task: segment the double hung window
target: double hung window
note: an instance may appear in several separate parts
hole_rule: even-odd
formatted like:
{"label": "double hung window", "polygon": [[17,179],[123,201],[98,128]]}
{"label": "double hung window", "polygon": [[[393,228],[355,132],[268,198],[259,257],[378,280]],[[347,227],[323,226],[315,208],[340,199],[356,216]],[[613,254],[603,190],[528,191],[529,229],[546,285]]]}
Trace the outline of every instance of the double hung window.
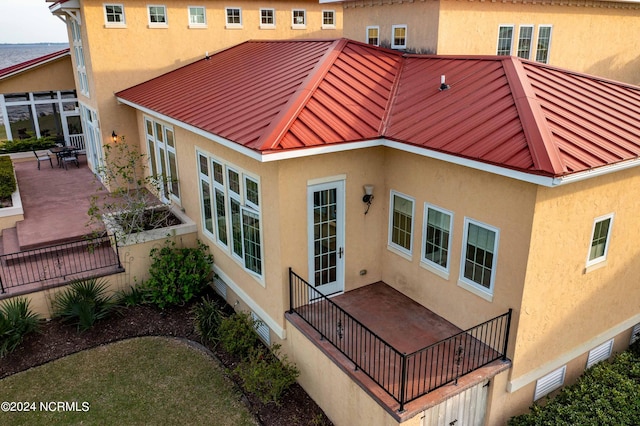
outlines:
{"label": "double hung window", "polygon": [[206,21],[206,12],[205,7],[199,6],[188,6],[189,20],[189,27],[192,28],[202,27],[206,27],[207,22]]}
{"label": "double hung window", "polygon": [[389,246],[395,248],[406,254],[411,255],[412,249],[413,223],[414,213],[414,202],[413,198],[407,196],[391,190],[390,206]]}
{"label": "double hung window", "polygon": [[379,46],[379,27],[377,26],[370,26],[366,28],[366,40],[367,44],[370,44],[375,46]]}
{"label": "double hung window", "polygon": [[500,25],[498,35],[497,50],[496,55],[504,55],[508,56],[512,54],[512,49],[514,26],[512,25]]}
{"label": "double hung window", "polygon": [[612,223],[613,221],[613,214],[609,214],[595,219],[592,233],[587,262],[587,267],[588,267],[606,260],[608,251]]}
{"label": "double hung window", "polygon": [[461,267],[461,281],[468,284],[485,294],[492,295],[495,278],[497,259],[497,253],[499,237],[499,230],[491,226],[465,218],[465,223],[463,249]]}
{"label": "double hung window", "polygon": [[112,26],[124,26],[125,22],[124,8],[122,4],[104,4],[105,18],[105,24],[107,27]]}
{"label": "double hung window", "polygon": [[444,272],[449,272],[449,264],[453,213],[436,207],[426,203],[425,206],[425,212],[423,233],[424,233],[423,239],[424,243],[422,258],[423,262]]}
{"label": "double hung window", "polygon": [[149,5],[148,7],[149,27],[166,27],[167,23],[167,19],[166,8],[164,5]]}
{"label": "double hung window", "polygon": [[242,28],[242,13],[240,8],[225,8],[226,18],[226,28]]}
{"label": "double hung window", "polygon": [[293,9],[292,12],[292,28],[295,29],[302,29],[306,28],[306,10],[302,9]]}
{"label": "double hung window", "polygon": [[407,45],[407,25],[392,25],[392,42],[391,49],[406,49]]}

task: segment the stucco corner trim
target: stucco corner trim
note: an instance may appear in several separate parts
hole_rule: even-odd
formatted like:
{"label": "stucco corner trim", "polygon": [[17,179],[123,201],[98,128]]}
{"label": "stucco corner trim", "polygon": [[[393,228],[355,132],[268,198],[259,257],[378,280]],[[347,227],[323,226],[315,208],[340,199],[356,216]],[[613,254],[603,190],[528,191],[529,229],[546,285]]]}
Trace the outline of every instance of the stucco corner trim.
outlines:
{"label": "stucco corner trim", "polygon": [[239,286],[226,274],[218,266],[214,264],[212,269],[227,285],[237,296],[241,298],[246,305],[259,316],[262,321],[267,324],[272,331],[282,340],[286,339],[286,330],[281,326],[256,302]]}

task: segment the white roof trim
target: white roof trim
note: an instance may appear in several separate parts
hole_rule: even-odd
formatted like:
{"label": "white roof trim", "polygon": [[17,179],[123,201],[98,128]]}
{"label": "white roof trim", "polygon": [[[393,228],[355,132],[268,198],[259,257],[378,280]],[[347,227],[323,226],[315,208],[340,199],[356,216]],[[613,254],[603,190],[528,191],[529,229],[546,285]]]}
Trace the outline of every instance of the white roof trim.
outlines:
{"label": "white roof trim", "polygon": [[226,147],[258,161],[262,161],[262,154],[247,148],[237,143],[205,131],[196,127],[170,117],[134,103],[118,97],[115,97],[118,101],[151,116],[172,124],[177,127],[179,127],[222,145]]}
{"label": "white roof trim", "polygon": [[383,138],[364,141],[339,143],[306,148],[267,153],[261,153],[234,142],[175,119],[124,99],[117,97],[118,101],[153,116],[199,135],[256,160],[262,162],[278,161],[346,151],[358,149],[382,146],[447,162],[541,186],[552,187],[563,185],[635,167],[640,166],[640,157],[601,167],[556,178],[519,171],[425,148]]}
{"label": "white roof trim", "polygon": [[[27,67],[18,69],[11,73],[6,75],[0,76],[0,80],[2,80],[30,70],[60,59],[66,56],[70,56],[70,51],[65,51],[67,52],[62,53],[43,61],[37,62],[32,64]],[[33,59],[38,59],[37,57]],[[15,64],[18,65],[20,64]]]}

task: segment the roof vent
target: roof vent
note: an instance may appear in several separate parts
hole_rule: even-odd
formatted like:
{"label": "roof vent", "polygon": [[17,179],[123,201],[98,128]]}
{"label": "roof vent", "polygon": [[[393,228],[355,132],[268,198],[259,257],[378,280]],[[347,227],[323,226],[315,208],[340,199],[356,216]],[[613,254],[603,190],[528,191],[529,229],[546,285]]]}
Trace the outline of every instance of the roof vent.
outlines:
{"label": "roof vent", "polygon": [[208,55],[208,51],[206,51],[205,54],[205,60],[209,60],[210,58],[209,53]]}
{"label": "roof vent", "polygon": [[441,91],[447,90],[451,87],[450,86],[446,84],[445,79],[445,75],[441,75],[441,83],[439,89]]}

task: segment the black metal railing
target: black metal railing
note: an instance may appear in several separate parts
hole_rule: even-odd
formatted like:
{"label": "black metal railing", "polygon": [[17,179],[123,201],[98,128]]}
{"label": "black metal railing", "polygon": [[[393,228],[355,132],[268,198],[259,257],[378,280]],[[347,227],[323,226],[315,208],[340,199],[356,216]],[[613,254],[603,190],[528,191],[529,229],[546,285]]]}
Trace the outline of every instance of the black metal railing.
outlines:
{"label": "black metal railing", "polygon": [[506,313],[448,338],[427,346],[412,353],[402,353],[313,287],[289,268],[290,312],[298,315],[353,363],[356,369],[364,373],[400,404],[399,411],[403,411],[405,404],[449,383],[457,382],[458,378],[494,361],[501,358],[506,360],[506,354],[512,309]]}
{"label": "black metal railing", "polygon": [[88,278],[91,272],[101,272],[112,269],[118,271],[123,270],[119,257],[117,240],[106,235],[96,237],[8,254],[0,255],[0,293],[4,293],[9,289],[35,283],[41,283],[45,285],[63,284],[77,278]]}

